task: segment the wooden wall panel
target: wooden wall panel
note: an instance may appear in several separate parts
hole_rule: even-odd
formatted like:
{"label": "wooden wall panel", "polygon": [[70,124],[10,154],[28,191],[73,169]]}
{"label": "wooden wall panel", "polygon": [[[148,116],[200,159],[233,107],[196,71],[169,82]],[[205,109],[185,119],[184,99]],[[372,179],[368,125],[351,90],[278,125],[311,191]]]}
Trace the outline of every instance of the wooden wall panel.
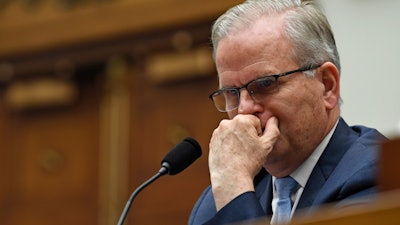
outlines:
{"label": "wooden wall panel", "polygon": [[164,176],[143,191],[134,203],[129,218],[131,224],[163,224],[167,225],[180,224],[186,224],[191,210],[204,188],[209,185],[209,177],[207,164],[208,160],[208,144],[212,131],[217,127],[219,120],[226,116],[216,111],[208,98],[208,94],[217,87],[217,81],[214,76],[205,78],[190,80],[169,84],[153,84],[144,78],[140,83],[141,87],[135,90],[137,102],[133,119],[133,135],[131,163],[131,185],[132,189],[157,172],[160,167],[160,162],[166,153],[186,136],[190,136],[198,140],[203,149],[203,155],[192,165],[182,172],[174,176]]}
{"label": "wooden wall panel", "polygon": [[27,10],[16,3],[7,8],[0,11],[0,55],[0,59],[10,55],[23,54],[29,52],[35,52],[57,48],[114,39],[122,36],[146,33],[173,27],[188,25],[206,19],[214,19],[219,14],[231,6],[242,1],[236,0],[225,0],[221,1],[207,0],[149,0],[143,1],[119,0],[100,3],[85,4],[69,9],[58,8],[54,1],[47,1],[35,8]]}
{"label": "wooden wall panel", "polygon": [[[82,94],[81,102],[72,108],[18,113],[8,112],[7,106],[3,105],[0,110],[3,111],[2,118],[6,123],[1,126],[4,142],[2,142],[0,164],[5,167],[0,173],[5,173],[0,182],[2,192],[0,200],[0,216],[3,225],[19,225],[30,224],[45,225],[58,224],[62,225],[75,224],[97,224],[97,207],[98,157],[97,153],[98,145],[98,110],[95,96],[88,97],[86,94]],[[85,93],[95,93],[93,89]]]}
{"label": "wooden wall panel", "polygon": [[[191,209],[200,193],[209,183],[207,163],[208,142],[213,130],[225,115],[217,112],[208,98],[208,94],[217,88],[217,81],[209,53],[201,51],[202,66],[196,65],[195,61],[186,61],[189,56],[196,60],[197,49],[209,49],[209,34],[211,22],[224,10],[241,1],[237,0],[222,1],[206,0],[144,0],[136,1],[124,0],[112,1],[94,6],[90,4],[70,9],[54,9],[50,0],[43,0],[44,4],[32,11],[22,9],[11,3],[12,7],[0,10],[0,141],[2,145],[0,155],[0,216],[3,225],[92,224],[101,225],[115,224],[132,190],[158,171],[162,157],[178,142],[186,136],[197,138],[203,148],[203,156],[181,174],[161,178],[141,193],[134,203],[129,214],[127,224],[160,224],[167,225],[186,224]],[[4,97],[8,87],[21,80],[36,80],[44,77],[61,80],[69,79],[78,84],[84,81],[78,103],[71,107],[24,112],[8,112]],[[164,64],[169,71],[166,77],[150,73],[156,64],[149,61],[161,55],[166,56]],[[183,32],[189,35],[189,42],[174,43],[175,37]],[[120,83],[123,87],[123,97],[119,99]],[[182,68],[167,65],[176,61]],[[119,59],[126,63],[121,66]],[[194,64],[188,67],[186,62]]]}

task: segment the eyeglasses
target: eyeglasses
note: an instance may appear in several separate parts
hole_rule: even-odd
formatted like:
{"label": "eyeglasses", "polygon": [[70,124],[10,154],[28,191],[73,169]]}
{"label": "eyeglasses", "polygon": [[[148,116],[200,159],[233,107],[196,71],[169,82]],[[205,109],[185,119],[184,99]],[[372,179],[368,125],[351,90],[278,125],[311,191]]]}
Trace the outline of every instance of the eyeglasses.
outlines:
{"label": "eyeglasses", "polygon": [[254,100],[259,100],[263,96],[277,90],[279,85],[278,78],[299,72],[303,72],[315,69],[322,65],[314,66],[310,65],[305,67],[275,75],[269,75],[255,79],[240,87],[228,87],[217,90],[210,94],[209,97],[213,102],[218,111],[223,112],[228,112],[237,109],[239,105],[240,101],[240,90],[245,88],[253,99]]}

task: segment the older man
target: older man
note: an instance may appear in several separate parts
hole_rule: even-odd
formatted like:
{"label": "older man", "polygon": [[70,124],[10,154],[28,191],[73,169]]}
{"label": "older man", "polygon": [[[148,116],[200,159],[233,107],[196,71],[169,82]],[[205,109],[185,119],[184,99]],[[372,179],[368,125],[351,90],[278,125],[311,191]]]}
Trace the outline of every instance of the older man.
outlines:
{"label": "older man", "polygon": [[[212,224],[226,224],[241,221],[271,217],[271,224],[283,224],[289,222],[296,209],[305,208],[314,208],[325,203],[335,202],[340,206],[360,201],[362,196],[370,195],[375,193],[377,151],[380,141],[385,138],[376,130],[360,126],[349,127],[340,116],[340,62],[334,38],[328,21],[315,1],[287,0],[249,0],[229,10],[217,20],[213,27],[212,36],[214,55],[219,81],[219,89],[210,95],[217,109],[228,114],[230,119],[221,121],[213,133],[209,147],[209,165],[211,184],[199,199],[193,210],[189,221],[189,225]],[[280,185],[287,190],[287,197],[283,196]]]}

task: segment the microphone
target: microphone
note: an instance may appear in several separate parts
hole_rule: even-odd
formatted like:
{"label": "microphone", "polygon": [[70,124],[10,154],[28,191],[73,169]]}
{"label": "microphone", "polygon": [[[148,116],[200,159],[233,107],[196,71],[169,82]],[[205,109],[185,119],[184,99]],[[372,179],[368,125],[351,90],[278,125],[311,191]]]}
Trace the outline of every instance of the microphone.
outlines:
{"label": "microphone", "polygon": [[135,190],[129,198],[119,219],[118,225],[122,225],[124,223],[125,219],[134,199],[141,190],[142,190],[157,179],[165,174],[174,175],[182,171],[192,164],[196,159],[200,157],[202,153],[201,148],[198,142],[194,139],[190,137],[186,137],[184,140],[179,143],[165,155],[161,163],[161,167],[157,173],[152,177],[146,181]]}

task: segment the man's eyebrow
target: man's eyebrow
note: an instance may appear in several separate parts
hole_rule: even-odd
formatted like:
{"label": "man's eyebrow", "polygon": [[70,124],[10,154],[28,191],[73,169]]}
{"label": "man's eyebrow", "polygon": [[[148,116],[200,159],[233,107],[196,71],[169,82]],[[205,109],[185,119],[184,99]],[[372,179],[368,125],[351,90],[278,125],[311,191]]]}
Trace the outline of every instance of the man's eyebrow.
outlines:
{"label": "man's eyebrow", "polygon": [[239,88],[239,86],[228,86],[227,85],[219,87],[219,90],[226,89],[232,89]]}

